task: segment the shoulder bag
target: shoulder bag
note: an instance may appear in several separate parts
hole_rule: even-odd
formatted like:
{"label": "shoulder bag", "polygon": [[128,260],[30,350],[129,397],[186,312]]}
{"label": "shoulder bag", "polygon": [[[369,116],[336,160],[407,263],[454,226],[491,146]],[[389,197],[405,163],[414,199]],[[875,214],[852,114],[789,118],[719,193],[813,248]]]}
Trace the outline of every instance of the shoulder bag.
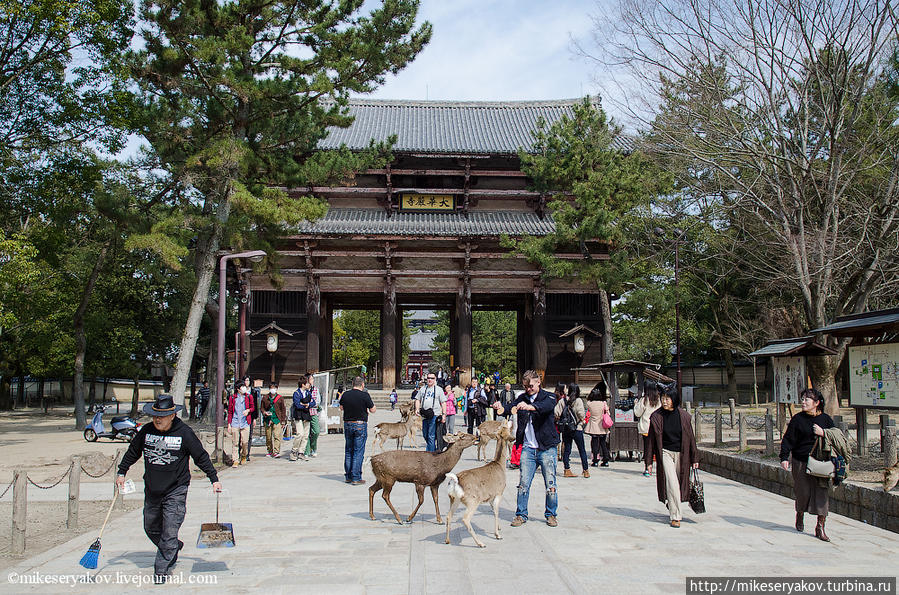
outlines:
{"label": "shoulder bag", "polygon": [[603,428],[607,430],[612,428],[614,422],[607,408],[607,410],[602,414],[601,424]]}
{"label": "shoulder bag", "polygon": [[698,476],[698,470],[693,468],[690,476],[689,495],[689,504],[691,508],[695,513],[700,514],[706,512],[704,501],[704,488],[702,483]]}
{"label": "shoulder bag", "polygon": [[817,437],[815,444],[809,457],[806,469],[806,473],[815,477],[828,478],[833,478],[835,470],[834,465],[831,459],[822,460],[824,456],[823,451],[823,441],[821,437]]}

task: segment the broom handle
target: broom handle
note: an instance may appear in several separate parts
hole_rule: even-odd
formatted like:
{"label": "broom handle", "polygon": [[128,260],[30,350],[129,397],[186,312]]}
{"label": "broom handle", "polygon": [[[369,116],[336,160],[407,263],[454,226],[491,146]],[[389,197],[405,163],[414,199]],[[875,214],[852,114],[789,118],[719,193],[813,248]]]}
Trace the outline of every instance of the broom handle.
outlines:
{"label": "broom handle", "polygon": [[98,541],[102,536],[103,532],[108,521],[112,510],[117,498],[119,494],[116,488],[116,492],[108,510],[107,514],[98,536]]}
{"label": "broom handle", "polygon": [[218,526],[219,522],[219,499],[220,493],[216,491],[216,523]]}

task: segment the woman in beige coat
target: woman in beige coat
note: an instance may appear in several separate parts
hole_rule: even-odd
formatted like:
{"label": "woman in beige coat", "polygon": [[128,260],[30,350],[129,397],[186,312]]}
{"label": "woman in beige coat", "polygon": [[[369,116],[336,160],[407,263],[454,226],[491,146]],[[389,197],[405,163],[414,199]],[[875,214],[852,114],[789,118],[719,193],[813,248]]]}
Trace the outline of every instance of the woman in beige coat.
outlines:
{"label": "woman in beige coat", "polygon": [[602,453],[602,467],[608,467],[611,456],[608,441],[609,429],[603,428],[602,423],[603,415],[607,413],[611,415],[607,399],[606,385],[601,380],[591,391],[587,400],[587,408],[590,414],[590,418],[586,425],[585,433],[591,436],[592,466],[597,466],[600,452]]}
{"label": "woman in beige coat", "polygon": [[643,473],[644,477],[651,477],[653,469],[653,461],[649,452],[649,432],[651,415],[661,406],[658,391],[658,385],[653,380],[645,380],[643,386],[643,396],[634,404],[634,414],[638,419],[638,431],[643,436],[644,442],[644,450],[643,454],[645,469]]}

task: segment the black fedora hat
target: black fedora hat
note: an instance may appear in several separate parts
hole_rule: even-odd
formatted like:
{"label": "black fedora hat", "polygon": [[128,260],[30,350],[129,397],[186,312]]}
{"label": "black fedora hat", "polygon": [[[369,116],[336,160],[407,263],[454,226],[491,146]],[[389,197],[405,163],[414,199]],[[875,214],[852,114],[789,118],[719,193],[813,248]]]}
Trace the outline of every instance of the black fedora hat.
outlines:
{"label": "black fedora hat", "polygon": [[174,399],[171,395],[163,394],[159,394],[155,399],[154,403],[149,403],[143,406],[143,412],[151,416],[165,416],[173,414],[183,409],[183,406],[174,404]]}

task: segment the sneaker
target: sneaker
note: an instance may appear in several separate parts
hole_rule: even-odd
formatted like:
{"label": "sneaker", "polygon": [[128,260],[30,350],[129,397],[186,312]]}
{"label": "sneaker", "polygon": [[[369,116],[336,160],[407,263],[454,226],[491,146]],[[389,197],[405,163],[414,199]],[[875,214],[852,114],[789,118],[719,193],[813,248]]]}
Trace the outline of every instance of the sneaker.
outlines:
{"label": "sneaker", "polygon": [[576,475],[569,469],[564,469],[563,477],[570,478],[576,477]]}
{"label": "sneaker", "polygon": [[591,464],[592,467],[597,467],[598,465],[598,461],[593,461]]}
{"label": "sneaker", "polygon": [[674,528],[679,528],[680,526],[680,521],[678,520],[671,520],[670,522],[670,526]]}
{"label": "sneaker", "polygon": [[240,465],[247,463],[247,459],[245,458],[241,458],[239,462]]}
{"label": "sneaker", "polygon": [[590,476],[589,470],[585,469],[584,469],[582,474],[584,478],[589,478]]}
{"label": "sneaker", "polygon": [[366,482],[366,480],[362,479],[358,480],[356,480],[352,482],[352,485],[364,485]]}
{"label": "sneaker", "polygon": [[310,456],[314,458],[315,457],[317,457],[317,452],[312,452]]}
{"label": "sneaker", "polygon": [[520,516],[516,516],[514,520],[512,521],[511,526],[514,527],[518,527],[526,523],[527,519],[524,517]]}
{"label": "sneaker", "polygon": [[511,463],[510,468],[515,470],[520,469],[520,465],[516,464],[512,464]]}
{"label": "sneaker", "polygon": [[280,453],[272,455],[272,458],[278,459],[276,458],[281,458],[281,454]]}
{"label": "sneaker", "polygon": [[651,472],[648,470],[643,470],[645,471],[641,474],[645,477],[649,477],[651,476]]}
{"label": "sneaker", "polygon": [[609,462],[607,461],[605,461],[600,464],[600,467],[609,467]]}
{"label": "sneaker", "polygon": [[354,483],[353,482],[353,480],[349,479],[345,479],[345,483],[350,484]]}
{"label": "sneaker", "polygon": [[556,516],[550,516],[546,518],[546,522],[548,526],[552,527],[556,527],[558,526],[558,522],[557,521]]}

